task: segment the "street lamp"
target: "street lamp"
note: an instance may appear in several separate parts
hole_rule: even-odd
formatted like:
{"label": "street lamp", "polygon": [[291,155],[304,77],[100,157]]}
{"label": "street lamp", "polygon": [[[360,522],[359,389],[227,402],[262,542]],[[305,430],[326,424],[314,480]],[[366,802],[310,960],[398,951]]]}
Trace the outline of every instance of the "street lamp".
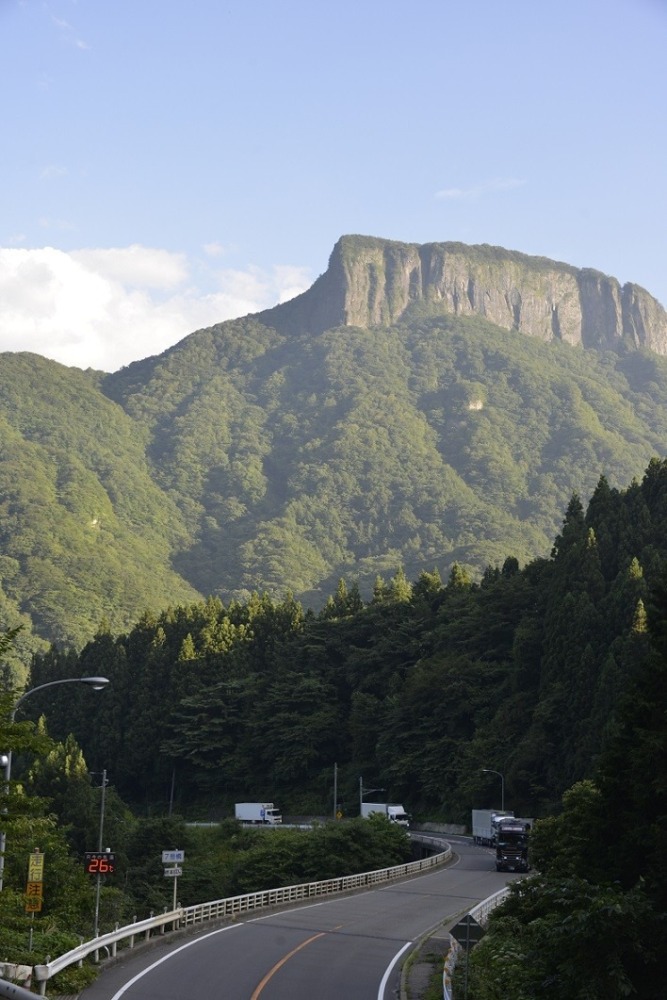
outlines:
{"label": "street lamp", "polygon": [[[106,677],[91,677],[66,678],[44,683],[28,690],[17,700],[12,709],[9,717],[10,723],[14,723],[17,710],[28,697],[37,692],[56,685],[71,683],[85,683],[97,691],[101,690],[110,682]],[[5,790],[7,792],[11,776],[12,754],[11,748],[6,754],[0,755],[0,765],[5,773],[3,777]],[[0,835],[0,892],[3,888],[5,851],[6,845],[6,832],[2,831]],[[2,811],[6,812],[6,808]]]}
{"label": "street lamp", "polygon": [[501,782],[501,810],[504,814],[505,808],[505,788],[504,777],[502,773],[485,767],[482,771],[484,773],[491,773],[496,775],[500,778]]}
{"label": "street lamp", "polygon": [[365,794],[369,794],[373,792],[383,792],[386,790],[382,788],[363,788],[363,780],[361,776],[359,778],[359,789],[360,811],[360,816],[363,812],[362,805],[363,807],[363,797]]}

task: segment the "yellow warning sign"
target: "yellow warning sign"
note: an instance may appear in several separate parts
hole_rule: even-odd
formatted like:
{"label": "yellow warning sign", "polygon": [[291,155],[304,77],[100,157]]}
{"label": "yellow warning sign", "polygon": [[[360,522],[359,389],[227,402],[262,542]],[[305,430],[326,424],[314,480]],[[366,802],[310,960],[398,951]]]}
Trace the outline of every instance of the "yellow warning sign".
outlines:
{"label": "yellow warning sign", "polygon": [[33,852],[29,857],[28,876],[28,882],[43,882],[44,866],[44,854],[42,853]]}

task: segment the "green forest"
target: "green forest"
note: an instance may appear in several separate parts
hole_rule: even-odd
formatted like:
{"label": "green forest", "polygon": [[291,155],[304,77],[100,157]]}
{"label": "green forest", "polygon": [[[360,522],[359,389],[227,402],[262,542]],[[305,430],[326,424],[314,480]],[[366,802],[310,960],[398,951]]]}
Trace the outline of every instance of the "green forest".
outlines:
{"label": "green forest", "polygon": [[249,604],[256,593],[280,602],[288,593],[317,614],[343,578],[368,604],[377,575],[390,579],[400,566],[410,581],[435,566],[446,581],[455,563],[478,583],[488,567],[516,557],[521,565],[548,555],[567,504],[575,491],[587,502],[603,473],[612,488],[622,489],[662,452],[667,435],[667,359],[632,347],[603,352],[541,341],[494,326],[481,318],[434,315],[417,302],[396,326],[370,329],[338,328],[315,336],[291,334],[270,326],[270,314],[231,321],[193,334],[165,353],[109,375],[64,367],[29,354],[3,354],[0,376],[0,612],[8,626],[25,625],[7,665],[12,679],[22,684],[31,653],[44,653],[51,643],[81,649],[105,621],[114,634],[131,628],[143,611],[158,616],[166,609],[218,597],[225,607]]}
{"label": "green forest", "polygon": [[356,585],[341,581],[318,612],[306,609],[290,595],[278,601],[263,593],[225,604],[217,598],[169,608],[158,615],[144,615],[128,632],[116,635],[104,626],[79,652],[55,647],[34,657],[30,680],[35,685],[63,676],[104,675],[112,684],[92,700],[89,691],[62,688],[35,695],[26,709],[34,719],[48,711],[49,734],[62,742],[72,731],[92,768],[107,768],[121,797],[140,810],[162,809],[171,795],[178,810],[201,820],[229,816],[234,801],[272,799],[285,813],[331,814],[333,764],[338,765],[340,800],[347,815],[354,814],[359,776],[381,786],[415,816],[467,822],[471,807],[492,807],[499,791],[479,769],[490,766],[506,775],[507,793],[520,815],[549,815],[573,782],[589,775],[614,722],[617,705],[648,649],[646,618],[650,590],[662,577],[666,563],[667,463],[654,459],[641,479],[624,490],[613,489],[601,478],[585,510],[579,496],[572,495],[550,555],[521,566],[515,557],[487,569],[478,583],[456,564],[444,582],[436,570],[424,571],[411,583],[400,567],[391,577],[376,579],[370,599],[363,600]]}
{"label": "green forest", "polygon": [[[467,822],[471,808],[498,806],[498,781],[482,771],[492,767],[506,777],[506,805],[519,814],[537,816],[533,850],[538,875],[522,882],[499,913],[471,972],[479,1000],[503,995],[511,968],[521,972],[513,995],[522,1000],[538,996],[605,997],[632,995],[654,998],[665,951],[666,730],[667,598],[667,462],[652,459],[641,479],[618,491],[601,477],[586,508],[576,494],[571,497],[549,554],[521,566],[515,556],[487,569],[478,582],[456,563],[444,581],[436,570],[425,570],[411,582],[401,567],[390,577],[377,577],[368,600],[342,579],[319,611],[305,608],[289,594],[279,601],[264,593],[226,604],[216,597],[142,616],[129,631],[115,635],[105,624],[80,651],[53,647],[33,658],[29,683],[34,686],[64,677],[106,675],[110,685],[96,694],[79,684],[32,695],[4,736],[15,751],[17,784],[10,793],[23,809],[45,800],[44,839],[64,855],[95,847],[95,782],[89,774],[109,773],[109,835],[134,857],[170,825],[188,819],[220,821],[216,852],[228,858],[234,800],[272,799],[284,812],[330,816],[333,809],[333,767],[339,768],[339,804],[346,817],[358,813],[358,777],[405,805],[416,819]],[[581,973],[600,939],[613,942],[613,990],[598,964]],[[562,938],[569,927],[582,928],[582,946],[563,959]],[[229,865],[191,888],[235,885]],[[250,864],[250,872],[286,873],[269,857]],[[109,892],[109,913],[119,913],[128,901]],[[536,967],[524,959],[535,952],[543,957]],[[144,876],[144,899],[156,892]]]}
{"label": "green forest", "polygon": [[[291,304],[195,332],[164,353],[111,374],[68,368],[30,354],[3,354],[0,369],[0,754],[13,754],[12,780],[0,793],[8,844],[0,904],[0,960],[25,955],[24,863],[37,838],[51,860],[46,908],[34,947],[55,955],[91,932],[91,888],[80,862],[82,852],[95,849],[102,790],[107,806],[105,836],[118,853],[118,879],[101,893],[103,926],[169,903],[156,859],[165,843],[182,845],[196,861],[182,885],[186,902],[402,861],[410,850],[405,833],[358,819],[360,783],[405,806],[415,820],[469,824],[471,809],[499,807],[501,773],[507,808],[538,819],[532,838],[534,875],[515,886],[470,962],[469,1000],[660,997],[666,968],[667,727],[667,360],[622,339],[607,351],[536,339],[473,316],[444,315],[439,301],[411,301],[394,325],[308,330],[313,295],[296,315]],[[314,834],[282,830],[274,846],[232,820],[235,801],[272,800],[284,815],[318,817]],[[79,683],[34,693],[12,718],[20,692],[60,679],[104,675],[111,683],[98,693]]]}

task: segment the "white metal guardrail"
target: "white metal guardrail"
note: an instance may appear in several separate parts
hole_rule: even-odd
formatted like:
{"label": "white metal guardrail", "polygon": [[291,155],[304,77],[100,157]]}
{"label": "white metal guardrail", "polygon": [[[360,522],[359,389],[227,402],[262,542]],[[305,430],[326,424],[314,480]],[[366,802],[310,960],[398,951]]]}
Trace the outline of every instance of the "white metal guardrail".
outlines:
{"label": "white metal guardrail", "polygon": [[208,921],[231,919],[266,908],[277,907],[317,897],[367,888],[392,880],[420,873],[450,860],[452,853],[448,846],[443,852],[420,860],[384,869],[337,878],[279,888],[183,907],[122,927],[83,943],[65,954],[43,964],[34,966],[32,980],[38,984],[39,994],[44,997],[48,980],[64,969],[74,964],[81,965],[87,956],[92,955],[97,962],[101,951],[105,951],[111,957],[115,956],[119,942],[127,941],[130,948],[134,947],[137,939],[148,940],[155,931],[164,934],[170,924],[172,929],[193,928]]}
{"label": "white metal guardrail", "polygon": [[[23,986],[0,977],[0,997],[12,1000],[33,1000],[35,994]],[[22,978],[23,973],[31,974],[31,969],[29,966],[25,967],[13,965],[10,963],[0,963],[0,970],[4,976],[8,975],[14,978]]]}
{"label": "white metal guardrail", "polygon": [[[443,1000],[454,1000],[452,989],[452,977],[462,946],[452,937],[450,948],[445,960],[443,976]],[[506,887],[484,900],[467,913],[483,926],[487,923],[489,914],[493,909],[504,901],[510,890]]]}

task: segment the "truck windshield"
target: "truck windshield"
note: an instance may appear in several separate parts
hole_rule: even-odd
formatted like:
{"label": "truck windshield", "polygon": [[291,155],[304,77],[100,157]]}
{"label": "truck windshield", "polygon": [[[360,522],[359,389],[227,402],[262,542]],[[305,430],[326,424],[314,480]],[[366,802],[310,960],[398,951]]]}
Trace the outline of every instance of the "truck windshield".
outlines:
{"label": "truck windshield", "polygon": [[526,846],[527,840],[525,833],[522,831],[501,831],[498,841],[498,845],[502,847],[513,847],[522,848]]}

